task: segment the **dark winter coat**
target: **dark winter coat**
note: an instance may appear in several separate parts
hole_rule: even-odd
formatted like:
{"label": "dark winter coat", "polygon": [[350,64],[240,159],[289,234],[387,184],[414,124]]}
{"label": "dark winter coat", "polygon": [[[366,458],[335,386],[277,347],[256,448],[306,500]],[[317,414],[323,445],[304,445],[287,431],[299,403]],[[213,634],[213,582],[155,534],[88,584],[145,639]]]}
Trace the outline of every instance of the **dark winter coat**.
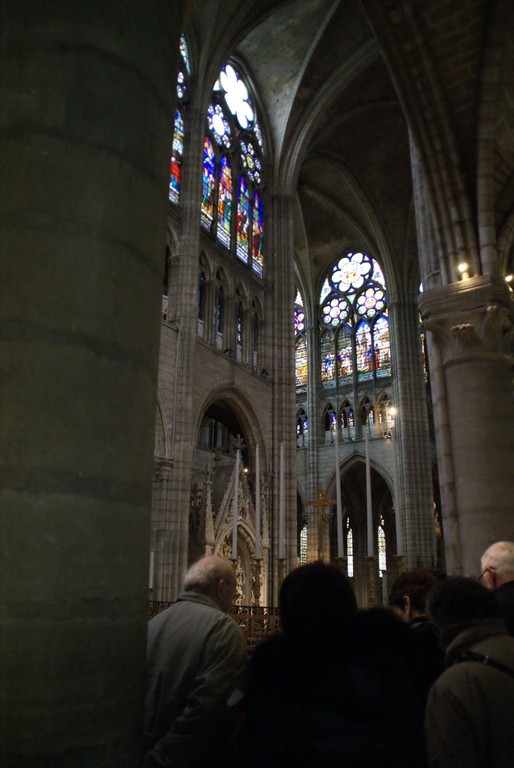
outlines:
{"label": "dark winter coat", "polygon": [[495,591],[496,600],[508,629],[509,633],[514,636],[514,580],[501,584]]}
{"label": "dark winter coat", "polygon": [[387,611],[371,611],[357,617],[343,631],[333,628],[332,632],[317,633],[314,629],[300,637],[278,636],[259,646],[249,664],[244,712],[245,720],[240,742],[240,753],[245,755],[244,764],[250,768],[393,768],[424,767],[422,699],[416,678],[416,659],[410,629]]}
{"label": "dark winter coat", "polygon": [[504,622],[500,619],[479,620],[441,639],[446,646],[446,660],[449,667],[437,681],[430,692],[426,712],[426,740],[430,768],[512,768],[514,757],[514,679],[502,671],[476,661],[458,661],[468,652],[484,655],[504,664],[514,673],[514,639],[508,635]]}

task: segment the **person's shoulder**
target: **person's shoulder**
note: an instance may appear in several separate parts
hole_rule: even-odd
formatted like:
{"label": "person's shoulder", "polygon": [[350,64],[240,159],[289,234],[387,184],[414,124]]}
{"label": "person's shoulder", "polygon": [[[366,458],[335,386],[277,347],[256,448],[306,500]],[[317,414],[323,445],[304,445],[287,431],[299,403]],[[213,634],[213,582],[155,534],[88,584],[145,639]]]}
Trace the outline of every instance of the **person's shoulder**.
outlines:
{"label": "person's shoulder", "polygon": [[495,591],[496,594],[501,594],[510,593],[514,594],[514,579],[511,580],[506,582],[505,582],[498,587]]}

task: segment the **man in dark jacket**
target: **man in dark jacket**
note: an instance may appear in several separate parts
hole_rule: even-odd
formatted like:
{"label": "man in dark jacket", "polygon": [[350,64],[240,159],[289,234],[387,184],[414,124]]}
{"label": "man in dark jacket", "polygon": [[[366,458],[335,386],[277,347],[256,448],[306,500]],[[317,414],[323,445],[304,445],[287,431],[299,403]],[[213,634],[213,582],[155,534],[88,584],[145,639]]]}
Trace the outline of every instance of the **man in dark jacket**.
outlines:
{"label": "man in dark jacket", "polygon": [[145,732],[147,751],[144,768],[197,768],[201,765],[216,766],[221,761],[234,725],[227,703],[232,692],[241,684],[247,661],[246,645],[242,634],[235,622],[226,614],[231,607],[236,588],[235,574],[230,562],[210,555],[195,563],[186,575],[183,591],[174,605],[151,619],[148,629],[147,664],[147,688],[145,708]]}
{"label": "man in dark jacket", "polygon": [[493,594],[473,579],[461,578],[450,578],[437,586],[428,597],[428,614],[440,633],[440,642],[446,653],[447,669],[436,682],[430,692],[427,705],[425,727],[429,768],[511,768],[514,754],[514,640],[508,633]]}
{"label": "man in dark jacket", "polygon": [[514,542],[506,541],[499,541],[490,546],[484,553],[481,559],[481,582],[489,589],[494,590],[499,607],[510,634],[514,636]]}

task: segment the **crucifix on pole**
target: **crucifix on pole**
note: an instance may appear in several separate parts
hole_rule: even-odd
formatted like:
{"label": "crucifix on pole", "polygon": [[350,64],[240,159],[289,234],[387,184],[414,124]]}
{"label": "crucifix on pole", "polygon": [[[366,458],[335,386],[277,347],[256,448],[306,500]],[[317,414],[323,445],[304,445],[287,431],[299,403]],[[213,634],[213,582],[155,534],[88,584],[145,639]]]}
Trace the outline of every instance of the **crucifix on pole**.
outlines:
{"label": "crucifix on pole", "polygon": [[317,499],[314,501],[305,502],[306,506],[315,506],[317,511],[318,533],[318,559],[323,561],[324,557],[323,537],[324,531],[324,527],[327,517],[325,511],[326,507],[330,506],[336,503],[336,499],[326,499],[322,488],[318,488]]}

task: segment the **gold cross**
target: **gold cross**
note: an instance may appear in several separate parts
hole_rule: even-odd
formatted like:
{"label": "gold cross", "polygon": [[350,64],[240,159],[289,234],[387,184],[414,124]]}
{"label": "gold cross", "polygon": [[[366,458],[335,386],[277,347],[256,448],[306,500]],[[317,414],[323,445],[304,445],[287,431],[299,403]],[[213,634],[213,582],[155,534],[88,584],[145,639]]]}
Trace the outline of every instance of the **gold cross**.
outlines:
{"label": "gold cross", "polygon": [[336,503],[336,499],[326,499],[322,488],[318,488],[317,500],[313,501],[305,502],[305,506],[313,506],[317,508],[318,522],[318,560],[324,560],[323,541],[323,529],[326,519],[325,508]]}

